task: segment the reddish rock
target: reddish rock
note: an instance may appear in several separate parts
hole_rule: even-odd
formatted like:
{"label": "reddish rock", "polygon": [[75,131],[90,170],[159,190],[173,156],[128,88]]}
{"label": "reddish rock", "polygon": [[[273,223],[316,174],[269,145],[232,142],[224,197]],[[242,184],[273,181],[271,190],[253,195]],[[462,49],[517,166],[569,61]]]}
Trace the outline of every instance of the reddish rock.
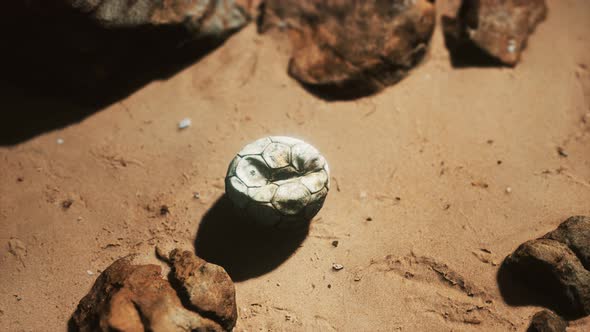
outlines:
{"label": "reddish rock", "polygon": [[530,34],[534,31],[535,27],[546,17],[547,8],[544,0],[451,0],[443,6],[442,23],[446,42],[454,62],[458,64],[473,64],[487,57],[491,60],[510,66],[516,65],[519,61]]}
{"label": "reddish rock", "polygon": [[420,0],[413,1],[397,0],[364,1],[358,0],[337,0],[333,1],[311,0],[294,1],[276,0],[269,0],[264,3],[260,31],[264,32],[274,27],[287,32],[293,49],[288,71],[295,78],[306,86],[327,97],[350,98],[372,93],[403,78],[419,61],[425,53],[434,28],[435,18],[434,1]]}
{"label": "reddish rock", "polygon": [[566,245],[576,254],[578,258],[587,270],[590,270],[590,218],[585,216],[575,216],[569,218],[565,221],[555,230],[545,235],[544,238],[552,239],[560,242]]}
{"label": "reddish rock", "polygon": [[[89,293],[80,302],[72,318],[72,328],[79,331],[121,331],[125,332],[138,331],[170,332],[183,331],[231,331],[237,318],[233,284],[223,269],[199,260],[192,253],[175,250],[173,255],[175,271],[180,275],[190,277],[180,280],[173,278],[170,282],[162,278],[160,266],[154,265],[133,265],[130,258],[123,258],[115,262],[100,275]],[[179,295],[171,284],[178,284],[180,288],[195,291],[196,287],[205,286],[198,297],[192,296],[189,300]],[[203,273],[202,269],[215,273]]]}

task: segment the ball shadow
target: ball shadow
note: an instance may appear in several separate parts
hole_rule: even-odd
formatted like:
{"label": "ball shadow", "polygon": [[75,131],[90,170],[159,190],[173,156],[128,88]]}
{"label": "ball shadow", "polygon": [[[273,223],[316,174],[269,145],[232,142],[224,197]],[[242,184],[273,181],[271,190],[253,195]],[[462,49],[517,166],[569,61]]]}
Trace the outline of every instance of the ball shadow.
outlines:
{"label": "ball shadow", "polygon": [[309,227],[295,230],[281,230],[273,228],[267,228],[256,226],[251,220],[238,210],[234,208],[233,204],[225,195],[218,199],[202,219],[199,226],[195,242],[195,251],[198,256],[210,262],[224,267],[234,282],[238,282],[263,275],[275,269],[288,259],[301,245],[309,233]]}

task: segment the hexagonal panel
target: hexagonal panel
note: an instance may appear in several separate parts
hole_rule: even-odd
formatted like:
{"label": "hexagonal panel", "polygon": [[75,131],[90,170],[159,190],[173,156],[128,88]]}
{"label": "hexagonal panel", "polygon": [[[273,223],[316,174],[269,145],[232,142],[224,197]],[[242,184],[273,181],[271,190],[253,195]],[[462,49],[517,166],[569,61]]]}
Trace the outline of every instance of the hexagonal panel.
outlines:
{"label": "hexagonal panel", "polygon": [[247,193],[248,188],[241,180],[234,176],[232,177],[226,178],[226,182],[225,184],[226,188],[226,192],[228,196],[233,203],[240,208],[245,208],[249,201],[249,197]]}
{"label": "hexagonal panel", "polygon": [[303,172],[311,172],[322,168],[325,164],[324,158],[320,155],[318,150],[306,143],[302,143],[294,145],[291,149],[291,155],[292,163],[298,171]]}
{"label": "hexagonal panel", "polygon": [[266,203],[271,201],[278,188],[277,184],[271,184],[260,187],[253,187],[248,189],[248,194],[253,201],[259,202]]}
{"label": "hexagonal panel", "polygon": [[227,177],[235,176],[236,174],[236,168],[239,162],[242,158],[240,156],[236,156],[231,162],[228,168],[226,176]]}
{"label": "hexagonal panel", "polygon": [[274,169],[284,167],[290,165],[290,147],[284,144],[278,143],[270,143],[265,149],[262,154],[263,159],[265,160],[269,167]]}
{"label": "hexagonal panel", "polygon": [[307,205],[310,200],[311,195],[307,188],[299,182],[289,182],[279,186],[275,195],[272,201],[272,203],[280,213],[287,215],[296,215]]}
{"label": "hexagonal panel", "polygon": [[328,177],[324,169],[313,173],[309,173],[304,176],[300,179],[301,183],[307,187],[311,193],[315,193],[319,191],[325,187],[328,181]]}
{"label": "hexagonal panel", "polygon": [[266,137],[257,140],[245,146],[238,154],[239,156],[254,155],[260,155],[264,150],[271,142],[270,138]]}
{"label": "hexagonal panel", "polygon": [[264,226],[273,226],[279,223],[281,217],[277,210],[276,210],[272,204],[268,203],[266,204],[252,204],[248,206],[247,210],[247,214],[257,222]]}
{"label": "hexagonal panel", "polygon": [[303,143],[304,142],[300,140],[295,138],[284,136],[271,136],[270,138],[272,142],[278,143],[282,143],[288,145],[288,146],[292,146],[299,143]]}
{"label": "hexagonal panel", "polygon": [[264,161],[261,156],[254,155],[250,155],[241,159],[238,163],[236,170],[236,175],[243,183],[249,187],[259,187],[267,184],[269,177],[270,173],[268,167]]}

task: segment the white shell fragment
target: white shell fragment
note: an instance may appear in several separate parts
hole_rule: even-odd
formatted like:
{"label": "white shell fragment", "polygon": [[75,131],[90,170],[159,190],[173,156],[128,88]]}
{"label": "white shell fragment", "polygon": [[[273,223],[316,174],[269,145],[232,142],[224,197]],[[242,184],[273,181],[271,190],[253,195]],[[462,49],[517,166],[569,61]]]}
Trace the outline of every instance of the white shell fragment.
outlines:
{"label": "white shell fragment", "polygon": [[192,124],[192,122],[190,118],[184,118],[179,122],[178,127],[180,129],[185,129],[191,126]]}
{"label": "white shell fragment", "polygon": [[284,228],[294,228],[306,225],[320,210],[329,190],[329,168],[323,156],[312,146],[298,139],[280,136],[272,136],[257,140],[245,146],[230,163],[225,180],[227,195],[234,204],[260,225]]}

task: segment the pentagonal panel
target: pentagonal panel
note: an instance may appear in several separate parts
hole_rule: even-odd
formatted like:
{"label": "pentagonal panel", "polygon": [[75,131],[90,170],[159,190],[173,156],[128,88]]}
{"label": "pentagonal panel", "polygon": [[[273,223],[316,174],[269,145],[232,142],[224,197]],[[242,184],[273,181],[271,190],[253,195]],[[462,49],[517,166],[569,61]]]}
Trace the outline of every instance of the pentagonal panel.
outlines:
{"label": "pentagonal panel", "polygon": [[325,170],[323,169],[313,173],[309,173],[302,177],[301,178],[301,183],[307,187],[311,193],[315,193],[319,191],[325,187],[328,181],[328,177]]}
{"label": "pentagonal panel", "polygon": [[292,163],[298,171],[303,172],[310,172],[318,170],[324,166],[325,162],[324,158],[320,155],[318,150],[306,143],[295,144],[291,149],[291,153]]}
{"label": "pentagonal panel", "polygon": [[236,169],[236,173],[237,177],[245,183],[249,187],[259,187],[267,184],[270,173],[268,167],[264,161],[261,156],[255,155],[250,155],[241,159],[238,163]]}
{"label": "pentagonal panel", "polygon": [[229,166],[228,168],[226,177],[236,176],[236,168],[239,162],[242,158],[240,156],[236,156],[232,161]]}
{"label": "pentagonal panel", "polygon": [[274,184],[271,184],[260,187],[252,187],[248,189],[248,194],[253,201],[265,203],[271,201],[275,193],[278,188],[278,186]]}
{"label": "pentagonal panel", "polygon": [[311,194],[305,186],[299,182],[289,182],[279,186],[275,195],[271,203],[276,207],[278,211],[286,215],[294,215],[299,213],[309,202]]}
{"label": "pentagonal panel", "polygon": [[259,139],[245,146],[238,154],[240,156],[253,155],[257,154],[261,154],[263,151],[271,142],[270,138],[266,137],[265,138]]}
{"label": "pentagonal panel", "polygon": [[262,154],[263,159],[264,159],[270,168],[274,169],[284,167],[290,165],[290,147],[284,144],[278,143],[270,143],[265,149]]}
{"label": "pentagonal panel", "polygon": [[250,204],[247,209],[247,214],[257,222],[261,225],[266,226],[273,226],[280,222],[280,215],[273,205],[269,203],[266,204]]}
{"label": "pentagonal panel", "polygon": [[229,198],[240,208],[244,208],[248,204],[249,200],[247,193],[248,188],[241,180],[234,176],[232,177],[226,178],[226,192]]}
{"label": "pentagonal panel", "polygon": [[272,142],[278,143],[282,143],[288,145],[288,146],[292,146],[299,143],[303,143],[304,142],[300,140],[295,138],[284,136],[271,136],[270,138]]}

